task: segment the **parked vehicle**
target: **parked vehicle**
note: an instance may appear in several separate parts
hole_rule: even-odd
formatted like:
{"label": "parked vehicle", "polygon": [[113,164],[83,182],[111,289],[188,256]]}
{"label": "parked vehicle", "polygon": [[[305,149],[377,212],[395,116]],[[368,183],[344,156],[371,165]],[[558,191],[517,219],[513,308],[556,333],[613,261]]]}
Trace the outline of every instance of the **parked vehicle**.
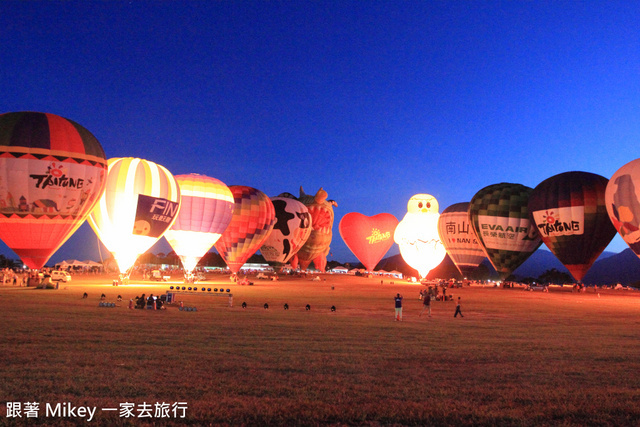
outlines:
{"label": "parked vehicle", "polygon": [[70,282],[72,279],[71,275],[68,272],[64,271],[52,271],[50,277],[51,281],[55,281]]}
{"label": "parked vehicle", "polygon": [[152,270],[150,279],[156,281],[168,281],[170,278],[170,276],[163,276],[161,271],[159,270]]}

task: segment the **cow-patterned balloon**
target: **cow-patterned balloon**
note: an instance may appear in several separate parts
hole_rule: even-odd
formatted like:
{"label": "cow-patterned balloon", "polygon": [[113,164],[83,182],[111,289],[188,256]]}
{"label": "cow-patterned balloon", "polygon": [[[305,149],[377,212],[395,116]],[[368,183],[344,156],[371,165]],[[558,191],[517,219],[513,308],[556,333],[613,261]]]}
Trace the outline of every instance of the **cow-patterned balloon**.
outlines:
{"label": "cow-patterned balloon", "polygon": [[275,208],[276,222],[272,231],[260,249],[260,251],[266,261],[282,264],[287,263],[300,249],[308,239],[312,229],[311,224],[311,216],[306,206],[302,203],[294,198],[283,195],[270,198]]}

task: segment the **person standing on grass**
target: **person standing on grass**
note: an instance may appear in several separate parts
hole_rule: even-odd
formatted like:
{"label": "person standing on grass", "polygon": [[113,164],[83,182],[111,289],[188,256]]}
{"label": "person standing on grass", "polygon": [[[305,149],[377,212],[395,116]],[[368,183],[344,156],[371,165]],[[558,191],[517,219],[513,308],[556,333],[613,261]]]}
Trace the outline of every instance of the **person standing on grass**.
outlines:
{"label": "person standing on grass", "polygon": [[430,302],[431,300],[431,296],[427,294],[428,295],[424,295],[423,300],[423,308],[419,315],[419,318],[425,310],[428,310],[428,316],[431,317],[431,306]]}
{"label": "person standing on grass", "polygon": [[398,293],[396,297],[394,298],[395,304],[395,320],[398,321],[402,321],[402,301],[403,297]]}
{"label": "person standing on grass", "polygon": [[454,315],[456,318],[459,313],[461,317],[464,317],[461,312],[461,299],[462,298],[458,297],[456,308]]}

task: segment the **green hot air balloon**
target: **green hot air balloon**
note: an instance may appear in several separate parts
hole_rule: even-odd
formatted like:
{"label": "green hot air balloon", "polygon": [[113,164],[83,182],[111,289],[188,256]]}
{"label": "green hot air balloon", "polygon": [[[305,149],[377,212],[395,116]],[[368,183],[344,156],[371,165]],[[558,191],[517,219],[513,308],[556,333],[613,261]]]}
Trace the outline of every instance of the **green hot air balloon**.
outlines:
{"label": "green hot air balloon", "polygon": [[485,187],[476,193],[469,204],[469,220],[488,258],[502,279],[506,278],[532,254],[542,243],[539,235],[534,225],[530,221],[528,209],[528,201],[532,189],[523,185],[510,183],[500,183]]}
{"label": "green hot air balloon", "polygon": [[584,276],[615,235],[616,231],[608,216],[605,200],[605,195],[608,179],[599,175],[587,172],[573,171],[559,174],[545,180],[535,187],[529,198],[528,209],[532,220],[536,226],[543,242],[550,250],[565,266],[579,283]]}

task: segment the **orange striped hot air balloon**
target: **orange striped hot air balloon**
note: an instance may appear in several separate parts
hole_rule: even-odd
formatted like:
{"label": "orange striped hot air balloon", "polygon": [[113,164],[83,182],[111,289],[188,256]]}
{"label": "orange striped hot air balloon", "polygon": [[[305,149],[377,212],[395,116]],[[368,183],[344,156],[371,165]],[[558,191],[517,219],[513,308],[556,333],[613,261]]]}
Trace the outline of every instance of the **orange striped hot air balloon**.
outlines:
{"label": "orange striped hot air balloon", "polygon": [[215,247],[233,273],[237,273],[251,255],[259,249],[272,230],[276,220],[274,206],[268,196],[259,190],[245,186],[229,186],[235,200],[233,216],[230,223],[219,240],[215,243]]}
{"label": "orange striped hot air balloon", "polygon": [[134,264],[138,256],[151,247],[173,223],[178,213],[180,201],[180,189],[172,174],[164,167],[153,162],[137,158],[113,158],[108,160],[107,182],[105,192],[88,218],[89,223],[102,242],[113,255],[122,273],[127,272]]}
{"label": "orange striped hot air balloon", "polygon": [[220,237],[229,224],[233,215],[234,201],[233,195],[227,186],[218,179],[196,174],[174,176],[180,187],[181,195],[180,211],[176,220],[170,229],[166,232],[165,237],[181,260],[186,275],[192,273],[202,256],[207,253]]}
{"label": "orange striped hot air balloon", "polygon": [[0,237],[21,259],[29,268],[40,269],[60,246],[64,243],[83,222],[104,190],[107,162],[103,149],[98,141],[87,129],[72,121],[53,114],[33,112],[14,112],[0,115]]}

